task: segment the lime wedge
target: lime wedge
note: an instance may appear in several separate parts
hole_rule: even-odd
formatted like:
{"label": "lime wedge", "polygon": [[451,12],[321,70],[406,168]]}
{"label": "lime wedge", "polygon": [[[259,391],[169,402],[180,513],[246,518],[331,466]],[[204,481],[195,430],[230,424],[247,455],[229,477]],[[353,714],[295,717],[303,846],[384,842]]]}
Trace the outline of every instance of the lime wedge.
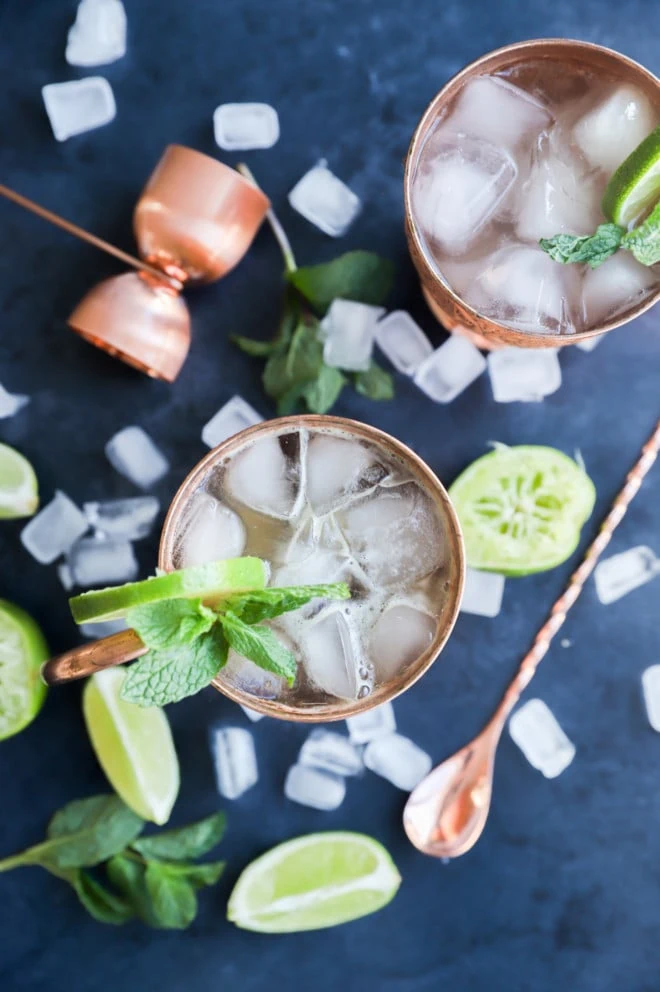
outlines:
{"label": "lime wedge", "polygon": [[468,565],[476,569],[515,576],[544,571],[558,565],[568,558],[578,544],[581,526],[591,514],[595,500],[595,488],[587,474],[569,457],[553,448],[537,446],[501,447],[472,463],[448,489],[463,530]]}
{"label": "lime wedge", "polygon": [[368,836],[350,832],[322,832],[299,837],[279,845],[254,861],[241,874],[229,898],[227,915],[229,920],[242,928],[261,932],[284,933],[331,927],[372,913],[389,903],[399,888],[401,877],[389,854],[380,843]]}
{"label": "lime wedge", "polygon": [[607,218],[624,227],[629,227],[642,218],[645,212],[660,199],[660,127],[658,127],[635,149],[613,174],[606,188],[602,203],[603,212]]}
{"label": "lime wedge", "polygon": [[89,736],[94,750],[108,780],[117,793],[139,816],[158,824],[166,824],[178,794],[180,781],[178,761],[168,720],[163,710],[157,707],[144,708],[120,699],[120,690],[127,673],[123,669],[115,668],[96,673],[87,681],[83,694],[83,712]]}
{"label": "lime wedge", "polygon": [[33,720],[43,704],[46,693],[46,686],[40,678],[40,666],[48,657],[49,651],[42,633],[35,621],[22,608],[0,599],[0,741],[19,732]]}
{"label": "lime wedge", "polygon": [[101,622],[125,616],[128,611],[134,607],[173,598],[199,598],[208,602],[232,593],[264,588],[268,578],[268,568],[261,559],[253,557],[243,557],[204,564],[175,571],[138,582],[86,592],[70,599],[69,604],[74,620],[79,624],[90,622]]}
{"label": "lime wedge", "polygon": [[37,479],[31,464],[19,453],[8,445],[0,444],[0,519],[18,518],[32,516],[36,511],[39,504]]}

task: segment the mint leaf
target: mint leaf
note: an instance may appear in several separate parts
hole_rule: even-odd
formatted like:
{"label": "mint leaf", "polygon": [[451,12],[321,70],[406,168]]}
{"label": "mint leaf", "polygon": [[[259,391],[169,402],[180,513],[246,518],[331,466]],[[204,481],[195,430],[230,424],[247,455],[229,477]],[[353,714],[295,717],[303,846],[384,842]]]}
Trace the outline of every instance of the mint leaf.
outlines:
{"label": "mint leaf", "polygon": [[216,626],[209,632],[203,634],[191,644],[160,651],[151,650],[129,668],[121,689],[121,698],[142,706],[163,706],[194,694],[209,684],[226,662],[228,649],[222,630]]}
{"label": "mint leaf", "polygon": [[159,869],[171,878],[183,880],[190,884],[195,889],[199,889],[216,884],[223,873],[226,864],[223,860],[216,862],[209,862],[197,865],[189,863],[173,862],[158,862]]}
{"label": "mint leaf", "polygon": [[158,925],[152,911],[151,900],[147,891],[145,879],[146,869],[144,863],[138,859],[119,854],[110,859],[106,866],[107,876],[112,885],[119,891],[138,917],[147,925],[154,926]]}
{"label": "mint leaf", "polygon": [[631,252],[637,261],[646,266],[651,266],[660,261],[660,203],[658,203],[644,222],[636,228],[624,235],[622,241],[622,247]]}
{"label": "mint leaf", "polygon": [[77,869],[72,869],[70,882],[82,904],[93,917],[100,922],[113,925],[121,925],[135,917],[135,912],[127,899],[111,891],[95,879],[87,872]]}
{"label": "mint leaf", "polygon": [[309,410],[314,413],[323,414],[330,410],[338,398],[347,380],[339,369],[323,364],[316,379],[302,390],[301,394],[305,401]]}
{"label": "mint leaf", "polygon": [[178,860],[201,857],[217,846],[225,833],[226,819],[224,812],[217,812],[201,820],[183,827],[160,832],[150,836],[137,838],[132,844],[132,848],[147,858],[158,858]]}
{"label": "mint leaf", "polygon": [[216,620],[215,614],[198,599],[170,599],[149,604],[131,609],[127,615],[128,625],[133,628],[147,647],[160,650],[172,648],[190,643],[211,629]]}
{"label": "mint leaf", "polygon": [[296,288],[314,307],[319,313],[323,315],[335,298],[342,298],[374,305],[382,304],[386,300],[392,286],[394,267],[392,262],[371,252],[363,251],[351,251],[328,263],[300,268],[289,274],[288,278]]}
{"label": "mint leaf", "polygon": [[260,667],[286,679],[289,685],[294,684],[297,668],[294,656],[277,638],[272,630],[264,626],[250,626],[230,611],[219,617],[227,640],[232,648],[238,653],[251,660]]}
{"label": "mint leaf", "polygon": [[247,624],[252,625],[267,619],[271,619],[288,612],[298,609],[315,598],[323,598],[342,600],[350,598],[350,589],[346,583],[333,583],[294,587],[274,587],[243,593],[235,594],[222,601],[222,607]]}
{"label": "mint leaf", "polygon": [[312,320],[308,322],[300,321],[293,334],[288,351],[284,354],[273,355],[267,363],[263,377],[264,388],[271,397],[277,399],[295,387],[306,385],[316,379],[322,366],[322,345],[317,336],[318,321]]}
{"label": "mint leaf", "polygon": [[239,335],[232,335],[230,339],[241,351],[253,357],[269,357],[277,347],[275,341],[264,341],[253,339]]}
{"label": "mint leaf", "polygon": [[391,400],[394,396],[394,380],[390,373],[383,369],[373,361],[368,370],[355,374],[354,380],[356,391],[372,400]]}
{"label": "mint leaf", "polygon": [[147,864],[145,874],[145,886],[151,902],[151,910],[157,926],[167,929],[186,929],[194,919],[197,912],[197,899],[194,888],[186,879],[168,871],[166,867],[154,861]]}
{"label": "mint leaf", "polygon": [[580,236],[565,234],[560,234],[548,239],[541,239],[539,243],[543,250],[554,260],[563,264],[576,263],[587,263],[592,268],[596,268],[617,251],[621,244],[625,229],[616,224],[610,223],[599,225],[594,235]]}

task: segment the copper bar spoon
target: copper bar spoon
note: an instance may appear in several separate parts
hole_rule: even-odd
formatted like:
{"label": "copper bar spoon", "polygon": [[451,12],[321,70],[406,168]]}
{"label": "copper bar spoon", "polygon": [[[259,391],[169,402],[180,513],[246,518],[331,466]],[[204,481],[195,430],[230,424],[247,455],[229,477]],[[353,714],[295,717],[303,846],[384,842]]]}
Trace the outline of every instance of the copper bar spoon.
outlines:
{"label": "copper bar spoon", "polygon": [[440,858],[450,858],[460,856],[472,848],[484,829],[491,802],[495,754],[506,719],[534,675],[538,665],[546,654],[554,637],[561,628],[571,607],[576,602],[587,580],[657,457],[660,446],[660,419],[601,526],[598,535],[589,547],[580,566],[573,574],[564,592],[554,605],[547,620],[537,635],[490,721],[476,738],[431,771],[410,795],[403,812],[403,825],[411,843],[423,853]]}

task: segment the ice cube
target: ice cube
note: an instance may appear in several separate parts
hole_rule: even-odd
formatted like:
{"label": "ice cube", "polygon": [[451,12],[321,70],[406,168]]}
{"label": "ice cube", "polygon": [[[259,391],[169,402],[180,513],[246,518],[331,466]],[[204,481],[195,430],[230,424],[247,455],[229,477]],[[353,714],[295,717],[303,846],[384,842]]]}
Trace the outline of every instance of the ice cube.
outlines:
{"label": "ice cube", "polygon": [[112,89],[108,81],[102,77],[87,77],[82,79],[42,86],[42,95],[46,111],[56,140],[61,141],[107,124],[113,120],[116,115],[116,105]]}
{"label": "ice cube", "polygon": [[409,739],[396,733],[374,739],[366,745],[364,756],[364,763],[367,768],[390,782],[398,788],[405,791],[412,791],[430,771],[432,766],[432,758]]}
{"label": "ice cube", "polygon": [[185,566],[192,566],[241,556],[246,546],[246,532],[244,524],[236,513],[205,492],[196,493],[186,513],[178,539],[181,558]]}
{"label": "ice cube", "polygon": [[131,542],[115,539],[107,539],[96,537],[79,539],[69,550],[67,560],[76,584],[84,588],[114,585],[132,581],[138,576],[138,565]]}
{"label": "ice cube", "polygon": [[389,314],[376,325],[376,342],[395,368],[401,373],[412,376],[426,358],[432,354],[433,346],[419,326],[406,311],[394,311]]}
{"label": "ice cube", "polygon": [[346,788],[343,778],[325,771],[300,764],[296,764],[289,769],[286,777],[284,789],[285,796],[293,802],[322,811],[330,811],[339,807],[344,800]]}
{"label": "ice cube", "polygon": [[[584,277],[582,293],[584,326],[588,328],[595,327],[620,314],[640,301],[657,283],[657,274],[654,269],[641,265],[628,251],[619,251],[595,269],[588,269]],[[600,340],[596,338],[582,344]]]}
{"label": "ice cube", "polygon": [[492,618],[500,614],[505,582],[504,576],[498,574],[478,571],[467,567],[464,591],[460,607],[461,612]]}
{"label": "ice cube", "polygon": [[139,426],[129,426],[116,433],[105,446],[106,456],[114,468],[140,488],[147,489],[161,479],[169,470],[169,463],[146,432]]}
{"label": "ice cube", "polygon": [[264,420],[240,395],[234,395],[206,424],[202,431],[202,440],[209,448],[213,448],[235,434]]}
{"label": "ice cube", "polygon": [[259,149],[267,149],[273,147],[280,137],[279,117],[276,110],[267,103],[227,103],[217,107],[213,115],[214,137],[219,147],[229,151]]}
{"label": "ice cube", "polygon": [[550,238],[559,233],[583,234],[592,234],[603,220],[600,204],[604,190],[602,182],[584,174],[584,170],[576,159],[571,159],[564,149],[559,153],[547,146],[540,154],[532,169],[529,177],[522,185],[517,213],[519,238],[536,243],[542,238]]}
{"label": "ice cube", "polygon": [[403,602],[390,605],[377,620],[371,633],[370,644],[370,655],[374,662],[376,674],[379,682],[385,682],[395,677],[402,669],[416,660],[431,644],[437,628],[437,621],[431,616]]}
{"label": "ice cube", "polygon": [[643,672],[641,677],[644,701],[649,722],[651,726],[655,731],[660,732],[660,665],[656,664],[648,668]]}
{"label": "ice cube", "polygon": [[290,192],[288,198],[292,208],[325,233],[333,237],[340,237],[346,232],[361,210],[360,199],[338,178],[328,169],[326,163],[322,160],[302,177]]}
{"label": "ice cube", "polygon": [[18,394],[12,394],[7,391],[4,386],[0,385],[0,419],[7,419],[12,417],[27,405],[31,401],[29,396]]}
{"label": "ice cube", "polygon": [[79,632],[86,638],[91,639],[103,638],[127,629],[127,623],[125,618],[115,618],[107,621],[83,624],[78,627]]}
{"label": "ice cube", "polygon": [[[287,687],[285,680],[258,666],[250,660],[230,649],[227,662],[221,672],[221,679],[258,698],[267,699],[275,699],[283,695]],[[279,640],[286,640],[278,629],[277,634]],[[288,642],[286,646],[293,647]]]}
{"label": "ice cube", "polygon": [[485,141],[468,138],[457,144],[455,138],[443,142],[435,141],[423,158],[412,185],[412,204],[417,223],[428,238],[437,242],[449,253],[461,253],[475,241],[482,229],[503,204],[516,178],[517,168],[507,152]]}
{"label": "ice cube", "polygon": [[365,667],[357,634],[339,608],[332,608],[323,612],[319,618],[306,624],[302,634],[302,647],[303,660],[308,677],[319,688],[330,695],[348,699],[356,699],[368,694],[371,688],[369,673]]}
{"label": "ice cube", "polygon": [[503,79],[490,76],[479,76],[467,82],[462,88],[454,110],[441,128],[486,140],[498,146],[512,150],[523,141],[528,145],[551,123],[551,116],[549,110],[529,94]]}
{"label": "ice cube", "polygon": [[293,512],[299,481],[293,477],[287,458],[277,437],[269,436],[258,440],[232,458],[227,465],[225,480],[227,491],[239,502],[269,516],[286,520]]}
{"label": "ice cube", "polygon": [[653,579],[660,571],[660,563],[651,549],[646,546],[637,546],[601,561],[596,567],[594,574],[597,595],[601,603],[608,604],[613,602]]}
{"label": "ice cube", "polygon": [[622,85],[615,89],[598,105],[578,120],[573,131],[574,139],[589,162],[611,174],[655,127],[659,120],[645,94],[631,85]]}
{"label": "ice cube", "polygon": [[603,335],[595,337],[587,338],[583,340],[579,340],[575,342],[577,348],[587,353],[592,352],[603,339]]}
{"label": "ice cube", "polygon": [[342,299],[334,299],[322,324],[322,330],[325,336],[324,351],[324,360],[327,365],[351,371],[365,371],[370,367],[373,348],[376,322],[385,312],[384,308]]}
{"label": "ice cube", "polygon": [[65,58],[68,64],[85,67],[109,64],[123,57],[126,51],[126,14],[121,0],[81,0],[77,10],[76,19],[68,34]]}
{"label": "ice cube", "polygon": [[486,361],[482,354],[467,338],[454,334],[418,367],[414,376],[414,382],[422,391],[434,401],[446,404],[451,402],[480,376],[486,368]]}
{"label": "ice cube", "polygon": [[225,727],[213,729],[211,737],[211,747],[218,789],[221,795],[228,799],[237,799],[258,782],[258,769],[252,734],[244,728],[234,727]]}
{"label": "ice cube", "polygon": [[147,537],[151,531],[160,510],[160,504],[156,498],[149,496],[94,502],[83,503],[83,511],[91,526],[108,537],[119,538],[131,541]]}
{"label": "ice cube", "polygon": [[396,724],[394,712],[391,702],[385,702],[369,710],[347,719],[346,721],[351,741],[356,745],[362,745],[378,738],[392,734],[396,731]]}
{"label": "ice cube", "polygon": [[252,722],[257,722],[264,718],[264,714],[258,712],[252,709],[241,704],[240,707],[244,713],[248,718]]}
{"label": "ice cube", "polygon": [[541,699],[531,699],[515,711],[509,722],[509,732],[513,740],[521,750],[531,765],[538,770],[547,778],[553,778],[561,774],[572,761],[575,755],[575,748],[564,732],[553,714]]}
{"label": "ice cube", "polygon": [[65,561],[56,568],[58,577],[65,591],[70,591],[75,586],[75,581],[70,567]]}
{"label": "ice cube", "polygon": [[360,753],[351,741],[346,737],[335,732],[321,729],[314,729],[309,735],[304,742],[298,757],[299,764],[329,772],[341,776],[353,776],[359,774],[363,769],[363,763]]}
{"label": "ice cube", "polygon": [[316,434],[310,440],[307,452],[306,467],[306,498],[315,514],[324,514],[346,502],[347,497],[356,492],[360,483],[366,484],[373,476],[375,485],[378,480],[377,465],[372,452],[359,442],[331,435]]}
{"label": "ice cube", "polygon": [[49,564],[68,551],[71,547],[88,529],[88,522],[77,506],[62,492],[57,490],[53,499],[35,516],[31,519],[21,532],[20,537],[22,543],[29,553],[41,564]]}
{"label": "ice cube", "polygon": [[561,371],[556,349],[531,349],[511,347],[505,347],[492,350],[488,356],[488,368],[495,402],[505,403],[517,401],[524,402],[540,401],[546,396],[555,392],[561,386]]}

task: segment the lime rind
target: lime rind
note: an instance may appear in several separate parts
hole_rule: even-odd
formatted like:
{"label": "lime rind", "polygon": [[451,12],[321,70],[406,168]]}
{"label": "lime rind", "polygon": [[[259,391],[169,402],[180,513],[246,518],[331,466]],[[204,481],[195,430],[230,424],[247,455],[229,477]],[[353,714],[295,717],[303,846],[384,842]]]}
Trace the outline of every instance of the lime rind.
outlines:
{"label": "lime rind", "polygon": [[0,444],[0,519],[14,519],[32,516],[38,508],[39,502],[37,477],[31,464],[25,457],[8,445]]}
{"label": "lime rind", "polygon": [[497,450],[475,460],[448,489],[462,527],[468,566],[478,570],[495,572],[509,576],[521,576],[551,569],[565,561],[573,552],[579,542],[581,528],[592,512],[596,495],[594,485],[588,476],[571,458],[553,448],[538,446],[517,446]]}
{"label": "lime rind", "polygon": [[650,134],[641,143],[616,170],[608,182],[602,201],[602,210],[606,217],[623,227],[630,228],[660,199],[660,125]]}
{"label": "lime rind", "polygon": [[14,604],[0,599],[0,741],[10,737],[24,729],[37,715],[45,700],[47,689],[40,676],[41,665],[50,655],[43,633],[31,616]]}

